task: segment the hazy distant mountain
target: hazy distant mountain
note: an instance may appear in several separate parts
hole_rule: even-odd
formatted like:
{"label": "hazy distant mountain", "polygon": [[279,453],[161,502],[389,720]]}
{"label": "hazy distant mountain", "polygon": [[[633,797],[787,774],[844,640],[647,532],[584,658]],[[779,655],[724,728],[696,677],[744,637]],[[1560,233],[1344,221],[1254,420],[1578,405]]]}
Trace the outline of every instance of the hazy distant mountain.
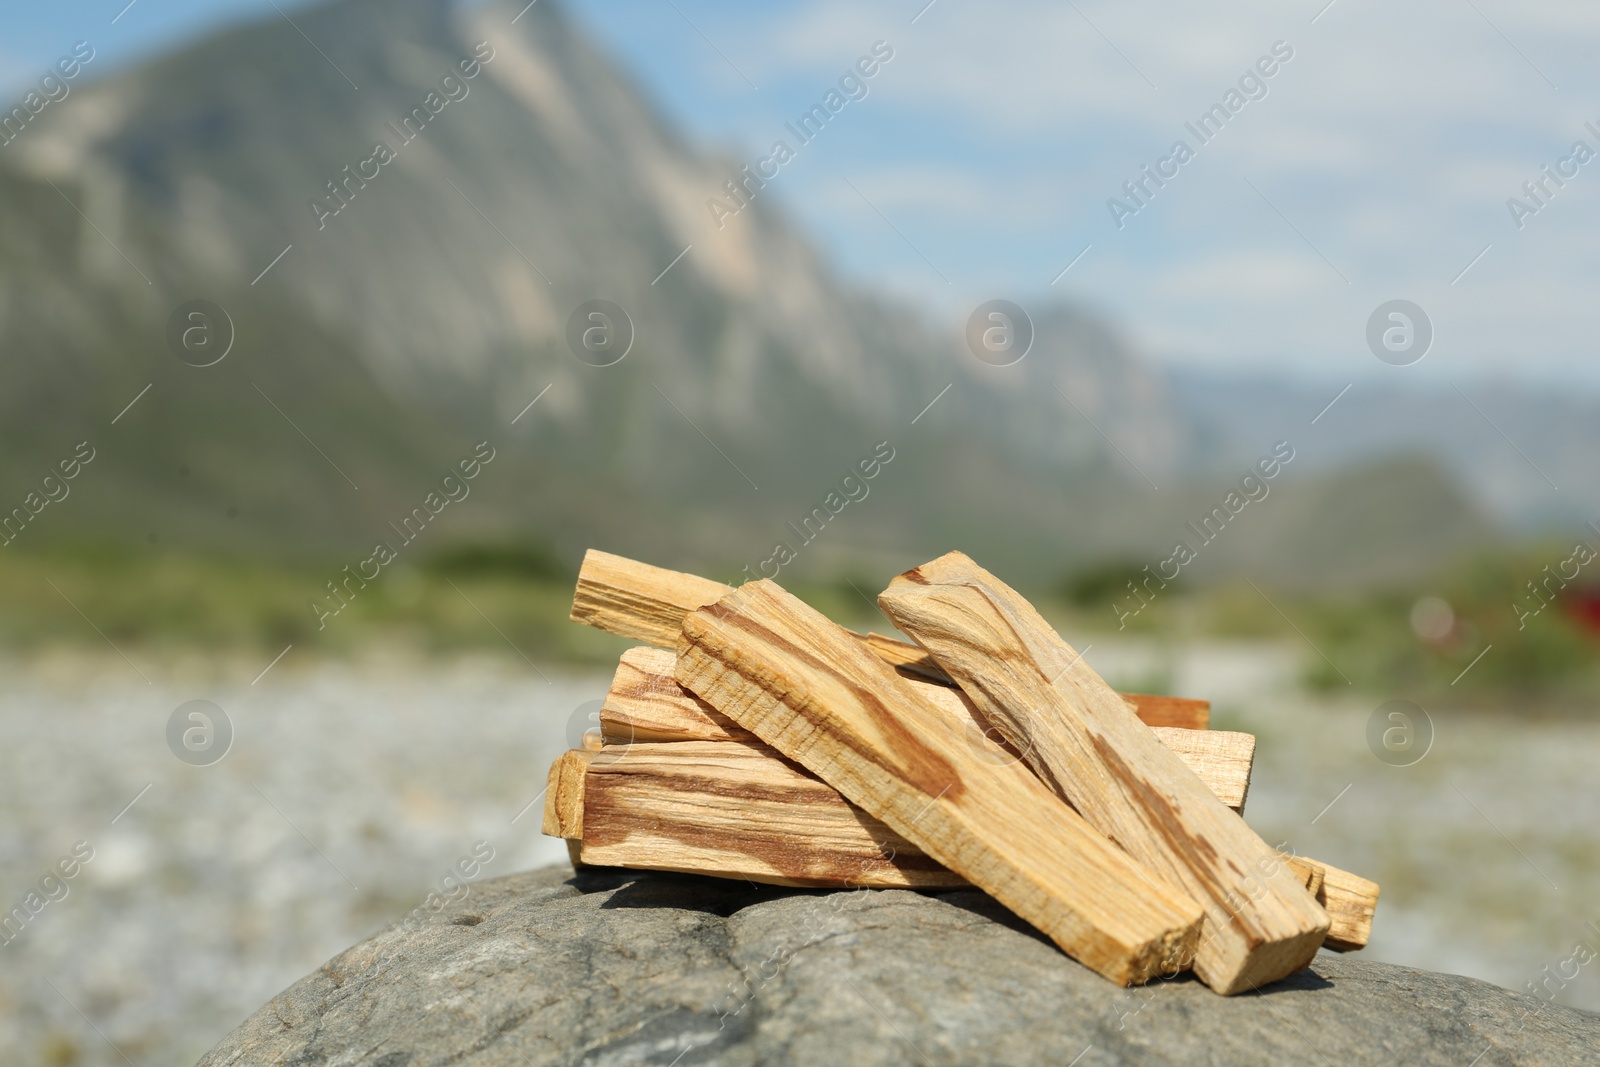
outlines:
{"label": "hazy distant mountain", "polygon": [[[1048,576],[1091,556],[1159,549],[1176,519],[1209,495],[1213,469],[1191,478],[1197,440],[1160,374],[1133,356],[1102,322],[1066,306],[1032,308],[1038,339],[1023,362],[989,367],[905,309],[841,283],[785,217],[760,196],[719,229],[706,208],[738,166],[684,143],[554,4],[462,6],[438,0],[337,0],[322,7],[220,34],[151,64],[75,90],[0,151],[0,346],[0,487],[18,501],[78,440],[93,440],[99,459],[26,533],[30,544],[88,536],[249,551],[361,554],[482,439],[499,451],[468,500],[440,515],[436,541],[511,536],[551,539],[569,558],[588,543],[731,571],[764,558],[882,440],[896,457],[805,551],[801,566],[826,570],[876,550],[886,567],[959,544],[1020,575]],[[238,333],[232,352],[212,368],[180,363],[164,338],[174,308],[198,297],[224,306]],[[569,317],[593,299],[620,304],[633,324],[632,350],[613,367],[577,359],[568,342]],[[1299,548],[1272,538],[1266,510],[1259,532],[1288,564]]]}
{"label": "hazy distant mountain", "polygon": [[1199,462],[1227,466],[1275,435],[1305,443],[1305,470],[1324,471],[1371,463],[1396,454],[1427,458],[1458,482],[1477,510],[1510,530],[1534,531],[1558,524],[1586,523],[1600,517],[1600,467],[1592,459],[1600,450],[1600,398],[1581,392],[1558,393],[1505,386],[1387,387],[1371,384],[1354,385],[1314,426],[1310,423],[1339,392],[1343,383],[1315,385],[1260,376],[1184,371],[1173,374],[1171,395],[1196,440],[1205,444],[1192,454]]}

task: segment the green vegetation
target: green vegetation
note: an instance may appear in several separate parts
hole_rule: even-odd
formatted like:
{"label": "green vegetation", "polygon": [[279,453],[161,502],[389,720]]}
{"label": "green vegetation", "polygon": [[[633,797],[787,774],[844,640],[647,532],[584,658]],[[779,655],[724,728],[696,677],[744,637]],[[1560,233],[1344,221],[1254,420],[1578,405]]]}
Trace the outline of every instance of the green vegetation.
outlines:
{"label": "green vegetation", "polygon": [[[1309,605],[1307,633],[1356,686],[1400,694],[1447,697],[1458,694],[1462,702],[1497,704],[1509,710],[1535,702],[1542,706],[1593,707],[1600,699],[1600,633],[1585,627],[1576,617],[1578,585],[1571,585],[1538,614],[1521,621],[1516,605],[1532,600],[1525,584],[1549,562],[1563,558],[1566,552],[1536,550],[1472,558],[1445,571],[1431,586],[1384,590],[1370,595],[1325,596]],[[1442,636],[1419,636],[1412,620],[1422,597],[1437,598],[1450,606],[1454,619]],[[1307,679],[1315,687],[1341,686],[1344,680],[1319,656]]]}
{"label": "green vegetation", "polygon": [[399,564],[357,590],[345,608],[321,627],[309,601],[338,604],[325,584],[340,574],[338,563],[279,564],[257,559],[210,557],[94,547],[30,554],[0,553],[0,643],[17,650],[49,644],[103,645],[102,636],[122,648],[274,652],[287,644],[340,656],[378,642],[397,642],[439,653],[478,649],[521,653],[537,661],[600,663],[615,656],[623,642],[567,621],[573,577],[544,550],[484,546],[457,547],[414,566]]}
{"label": "green vegetation", "polygon": [[1338,691],[1352,685],[1361,692],[1496,709],[1589,710],[1600,704],[1600,633],[1579,620],[1583,593],[1600,594],[1600,583],[1585,575],[1557,590],[1553,601],[1524,620],[1518,612],[1538,605],[1526,583],[1549,574],[1544,567],[1573,559],[1571,544],[1546,543],[1461,559],[1430,577],[1368,588],[1295,590],[1236,581],[1163,590],[1119,628],[1117,611],[1140,603],[1126,587],[1136,570],[1120,560],[1075,571],[1056,586],[1052,615],[1068,633],[1116,633],[1164,642],[1202,638],[1281,639],[1299,643],[1306,650],[1306,683],[1315,690]]}
{"label": "green vegetation", "polygon": [[[628,643],[567,622],[574,572],[542,543],[484,542],[448,545],[435,554],[383,570],[320,628],[309,601],[337,605],[328,585],[343,565],[334,561],[284,562],[84,546],[41,553],[0,552],[0,644],[16,650],[50,644],[101,645],[103,636],[123,648],[274,653],[286,645],[343,656],[379,643],[396,643],[440,654],[472,650],[521,654],[537,662],[604,664]],[[1125,586],[1133,571],[1120,560],[1081,570],[1047,590],[1024,589],[1076,644],[1113,634],[1176,647],[1196,639],[1284,640],[1304,647],[1307,685],[1336,693],[1350,684],[1363,693],[1492,708],[1590,709],[1600,703],[1600,635],[1584,627],[1571,609],[1578,583],[1521,626],[1513,603],[1532,604],[1526,585],[1548,563],[1570,555],[1559,546],[1541,546],[1464,560],[1428,580],[1363,590],[1297,591],[1233,581],[1168,587],[1120,629],[1113,605],[1134,603]],[[796,582],[793,592],[852,629],[890,631],[873,600],[883,580],[855,573],[827,581]],[[1141,688],[1161,692],[1172,679],[1152,677]]]}
{"label": "green vegetation", "polygon": [[[1136,607],[1139,602],[1135,589],[1146,581],[1151,581],[1153,588],[1160,579],[1152,579],[1146,561],[1131,559],[1113,559],[1089,565],[1074,571],[1059,583],[1059,595],[1071,606],[1081,609],[1101,608],[1117,602],[1127,608]],[[1170,587],[1184,585],[1182,577],[1171,582],[1159,583]]]}

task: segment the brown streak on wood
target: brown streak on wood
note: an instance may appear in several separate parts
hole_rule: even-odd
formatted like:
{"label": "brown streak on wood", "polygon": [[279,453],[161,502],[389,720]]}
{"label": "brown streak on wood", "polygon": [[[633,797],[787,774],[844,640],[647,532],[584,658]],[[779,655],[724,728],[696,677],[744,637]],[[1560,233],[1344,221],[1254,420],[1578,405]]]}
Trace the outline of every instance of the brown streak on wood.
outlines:
{"label": "brown streak on wood", "polygon": [[[849,745],[863,758],[881,767],[885,772],[907,781],[930,797],[948,794],[955,800],[965,789],[954,766],[922,743],[916,734],[892,713],[872,688],[843,680],[883,737],[870,741],[861,733],[842,723],[830,723],[838,740]],[[741,613],[731,613],[717,616],[729,625],[746,631],[759,641],[780,649],[817,671],[830,672],[834,668],[823,656]],[[829,708],[808,703],[795,708],[795,712],[821,726],[820,719],[829,717]]]}
{"label": "brown streak on wood", "polygon": [[671,674],[677,658],[672,651],[641,645],[623,652],[600,713],[601,733],[608,744],[657,741],[710,740],[754,740],[754,736],[679,685]]}

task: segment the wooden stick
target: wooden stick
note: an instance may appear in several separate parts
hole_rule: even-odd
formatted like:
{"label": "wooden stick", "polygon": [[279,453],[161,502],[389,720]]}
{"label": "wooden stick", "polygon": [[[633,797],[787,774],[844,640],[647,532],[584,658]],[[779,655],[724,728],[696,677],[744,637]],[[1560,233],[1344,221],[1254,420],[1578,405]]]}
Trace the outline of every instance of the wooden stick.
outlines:
{"label": "wooden stick", "polygon": [[586,553],[579,572],[570,619],[610,633],[667,648],[675,648],[685,614],[723,598],[732,588],[712,580],[653,566],[590,548]]}
{"label": "wooden stick", "polygon": [[897,627],[927,649],[972,699],[990,725],[995,726],[1056,794],[1156,875],[1183,888],[1206,907],[1205,932],[1195,960],[1196,974],[1216,992],[1227,995],[1248,991],[1304,968],[1313,958],[1331,926],[1329,917],[1269,847],[1127,708],[1123,701],[1019,594],[960,553],[952,553],[898,577],[878,599]]}
{"label": "wooden stick", "polygon": [[950,888],[968,883],[826,785],[759,742],[688,742],[613,745],[589,762],[584,773],[580,858],[586,864],[689,872],[803,887]]}
{"label": "wooden stick", "polygon": [[[670,648],[675,645],[683,615],[693,606],[711,603],[731,590],[728,586],[699,577],[652,566],[591,549],[585,556],[572,611],[574,619],[610,632]],[[1333,924],[1325,946],[1335,950],[1358,948],[1366,944],[1377,899],[1378,885],[1359,876],[1321,865],[1342,877],[1318,899],[1327,906]],[[1136,703],[1138,716],[1149,725],[1205,730],[1208,724],[1209,702],[1123,693],[1124,698]],[[882,635],[868,634],[863,638],[884,661],[937,681],[953,684],[923,649]],[[617,685],[606,702],[613,717],[613,731],[625,720],[625,704],[613,704]],[[727,730],[748,738],[749,733],[721,716]],[[653,740],[640,724],[634,740]],[[699,707],[713,716],[719,714],[700,702]],[[1178,747],[1171,737],[1162,739],[1170,747]],[[606,728],[607,712],[602,712],[602,726]],[[613,744],[622,739],[614,732]]]}
{"label": "wooden stick", "polygon": [[1129,703],[1140,720],[1152,727],[1166,727],[1193,730],[1208,730],[1209,724],[1210,702],[1205,700],[1148,694],[1120,693],[1124,700]]}
{"label": "wooden stick", "polygon": [[[1306,889],[1314,898],[1319,896],[1322,892],[1326,877],[1326,868],[1318,862],[1291,856],[1286,859],[1298,877],[1302,878]],[[1328,944],[1325,939],[1324,948]]]}
{"label": "wooden stick", "polygon": [[[639,742],[702,741],[752,741],[756,737],[679,685],[673,677],[676,656],[664,650],[642,646],[624,652],[600,713],[601,740],[609,746]],[[1246,733],[1155,727],[1157,738],[1183,760],[1229,808],[1241,812],[1248,790],[1256,738]],[[978,713],[963,691],[907,677],[908,684],[941,711],[953,717],[965,731],[983,732]]]}
{"label": "wooden stick", "polygon": [[[675,648],[684,615],[693,609],[709,604],[732,592],[732,587],[695,575],[664,569],[593,549],[587,551],[581,566],[570,615],[571,619],[613,634],[668,649]],[[1151,725],[1207,729],[1210,702],[1184,698],[1128,694],[1141,718]],[[924,649],[878,634],[855,635],[884,661],[904,671],[950,686],[955,685]]]}
{"label": "wooden stick", "polygon": [[702,699],[825,782],[945,866],[979,886],[1091,969],[1121,984],[1140,983],[1160,973],[1175,973],[1190,962],[1199,931],[1200,909],[1191,899],[1150,875],[1094,831],[1024,767],[980,735],[972,739],[859,641],[772,582],[755,581],[686,617],[678,650],[677,679]]}
{"label": "wooden stick", "polygon": [[600,711],[600,728],[604,742],[611,745],[644,742],[704,741],[753,741],[755,736],[682,687],[673,675],[677,655],[664,649],[640,646],[624,651]]}
{"label": "wooden stick", "polygon": [[584,801],[586,768],[599,756],[586,750],[568,750],[553,762],[547,780],[542,830],[545,835],[570,839],[581,838],[584,824]]}
{"label": "wooden stick", "polygon": [[[734,590],[731,586],[688,573],[669,570],[594,549],[587,550],[581,564],[570,614],[571,620],[617,635],[668,649],[676,647],[684,616],[693,610],[716,602]],[[889,664],[946,685],[954,685],[927,653],[913,645],[878,634],[855,635]]]}
{"label": "wooden stick", "polygon": [[1368,943],[1380,889],[1378,884],[1353,873],[1302,857],[1289,857],[1287,863],[1298,872],[1308,868],[1308,888],[1329,913],[1332,925],[1322,947],[1337,952],[1360,950]]}

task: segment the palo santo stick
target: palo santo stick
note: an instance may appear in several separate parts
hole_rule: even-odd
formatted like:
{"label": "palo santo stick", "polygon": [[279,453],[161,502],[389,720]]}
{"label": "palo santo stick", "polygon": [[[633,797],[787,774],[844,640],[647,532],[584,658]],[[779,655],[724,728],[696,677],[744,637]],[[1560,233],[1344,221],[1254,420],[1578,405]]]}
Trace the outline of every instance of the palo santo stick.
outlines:
{"label": "palo santo stick", "polygon": [[583,750],[568,750],[553,762],[547,780],[542,830],[545,835],[570,839],[582,838],[583,833],[584,813],[583,808],[586,768],[597,757],[596,753]]}
{"label": "palo santo stick", "polygon": [[1130,704],[1140,720],[1152,727],[1167,727],[1201,731],[1209,729],[1210,702],[1206,700],[1147,694],[1121,693],[1123,699]]}
{"label": "palo santo stick", "polygon": [[1201,910],[1191,899],[1150,875],[1088,826],[1023,766],[983,736],[971,737],[847,632],[773,583],[756,581],[685,617],[675,672],[679,682],[955,872],[985,890],[1088,967],[1122,985],[1178,971],[1190,962],[1199,930]]}
{"label": "palo santo stick", "polygon": [[[724,741],[753,741],[755,737],[679,685],[673,677],[676,656],[664,650],[642,646],[624,652],[600,713],[600,735],[607,746],[639,742]],[[1157,738],[1176,753],[1228,807],[1241,812],[1248,790],[1256,739],[1247,733],[1156,727]],[[978,714],[963,691],[907,677],[906,682],[941,711],[951,716],[964,730],[982,732]]]}
{"label": "palo santo stick", "polygon": [[702,606],[716,602],[732,590],[727,585],[694,575],[660,568],[590,548],[586,553],[580,568],[570,618],[609,633],[666,648],[676,647],[684,616]]}
{"label": "palo santo stick", "polygon": [[716,741],[753,741],[756,737],[681,686],[673,675],[677,655],[664,649],[640,646],[624,651],[600,711],[600,728],[604,743],[612,745],[639,742]]}
{"label": "palo santo stick", "polygon": [[[692,610],[714,602],[733,591],[732,587],[687,573],[662,568],[592,549],[586,552],[577,581],[570,618],[603,631],[668,649],[675,649],[683,617]],[[1162,696],[1126,695],[1148,724],[1206,730],[1210,704],[1206,701]],[[946,686],[954,684],[925,651],[913,645],[878,634],[855,635],[888,664]]]}
{"label": "palo santo stick", "polygon": [[1337,952],[1355,951],[1365,947],[1368,942],[1380,890],[1378,884],[1353,873],[1302,857],[1290,857],[1286,862],[1298,872],[1308,868],[1315,868],[1315,873],[1310,875],[1308,887],[1330,915],[1332,925],[1322,947]]}
{"label": "palo santo stick", "polygon": [[1302,879],[1306,889],[1315,899],[1322,891],[1326,876],[1326,868],[1318,862],[1292,856],[1284,858],[1298,879]]}
{"label": "palo santo stick", "polygon": [[1304,968],[1314,956],[1330,928],[1329,915],[1276,859],[1278,854],[1228,808],[1151,731],[1021,596],[961,553],[951,553],[896,578],[878,601],[898,627],[927,649],[968,694],[984,716],[1055,792],[1158,877],[1185,889],[1206,908],[1205,932],[1194,963],[1197,975],[1217,993],[1245,992]]}
{"label": "palo santo stick", "polygon": [[[676,648],[683,618],[694,609],[714,603],[734,590],[731,586],[688,573],[669,570],[594,549],[587,550],[581,565],[569,619],[614,634],[668,649]],[[855,635],[889,664],[947,685],[954,684],[921,648],[879,634]]]}
{"label": "palo santo stick", "polygon": [[967,883],[885,825],[845,800],[837,791],[791,764],[760,742],[709,742],[639,743],[624,748],[610,747],[588,763],[584,779],[580,858],[586,864],[700,873],[790,886],[821,887],[952,888]]}
{"label": "palo santo stick", "polygon": [[1175,754],[1226,807],[1241,815],[1247,797],[1256,744],[1255,736],[1244,732],[1200,730],[1153,726],[1151,730],[1161,745]]}

